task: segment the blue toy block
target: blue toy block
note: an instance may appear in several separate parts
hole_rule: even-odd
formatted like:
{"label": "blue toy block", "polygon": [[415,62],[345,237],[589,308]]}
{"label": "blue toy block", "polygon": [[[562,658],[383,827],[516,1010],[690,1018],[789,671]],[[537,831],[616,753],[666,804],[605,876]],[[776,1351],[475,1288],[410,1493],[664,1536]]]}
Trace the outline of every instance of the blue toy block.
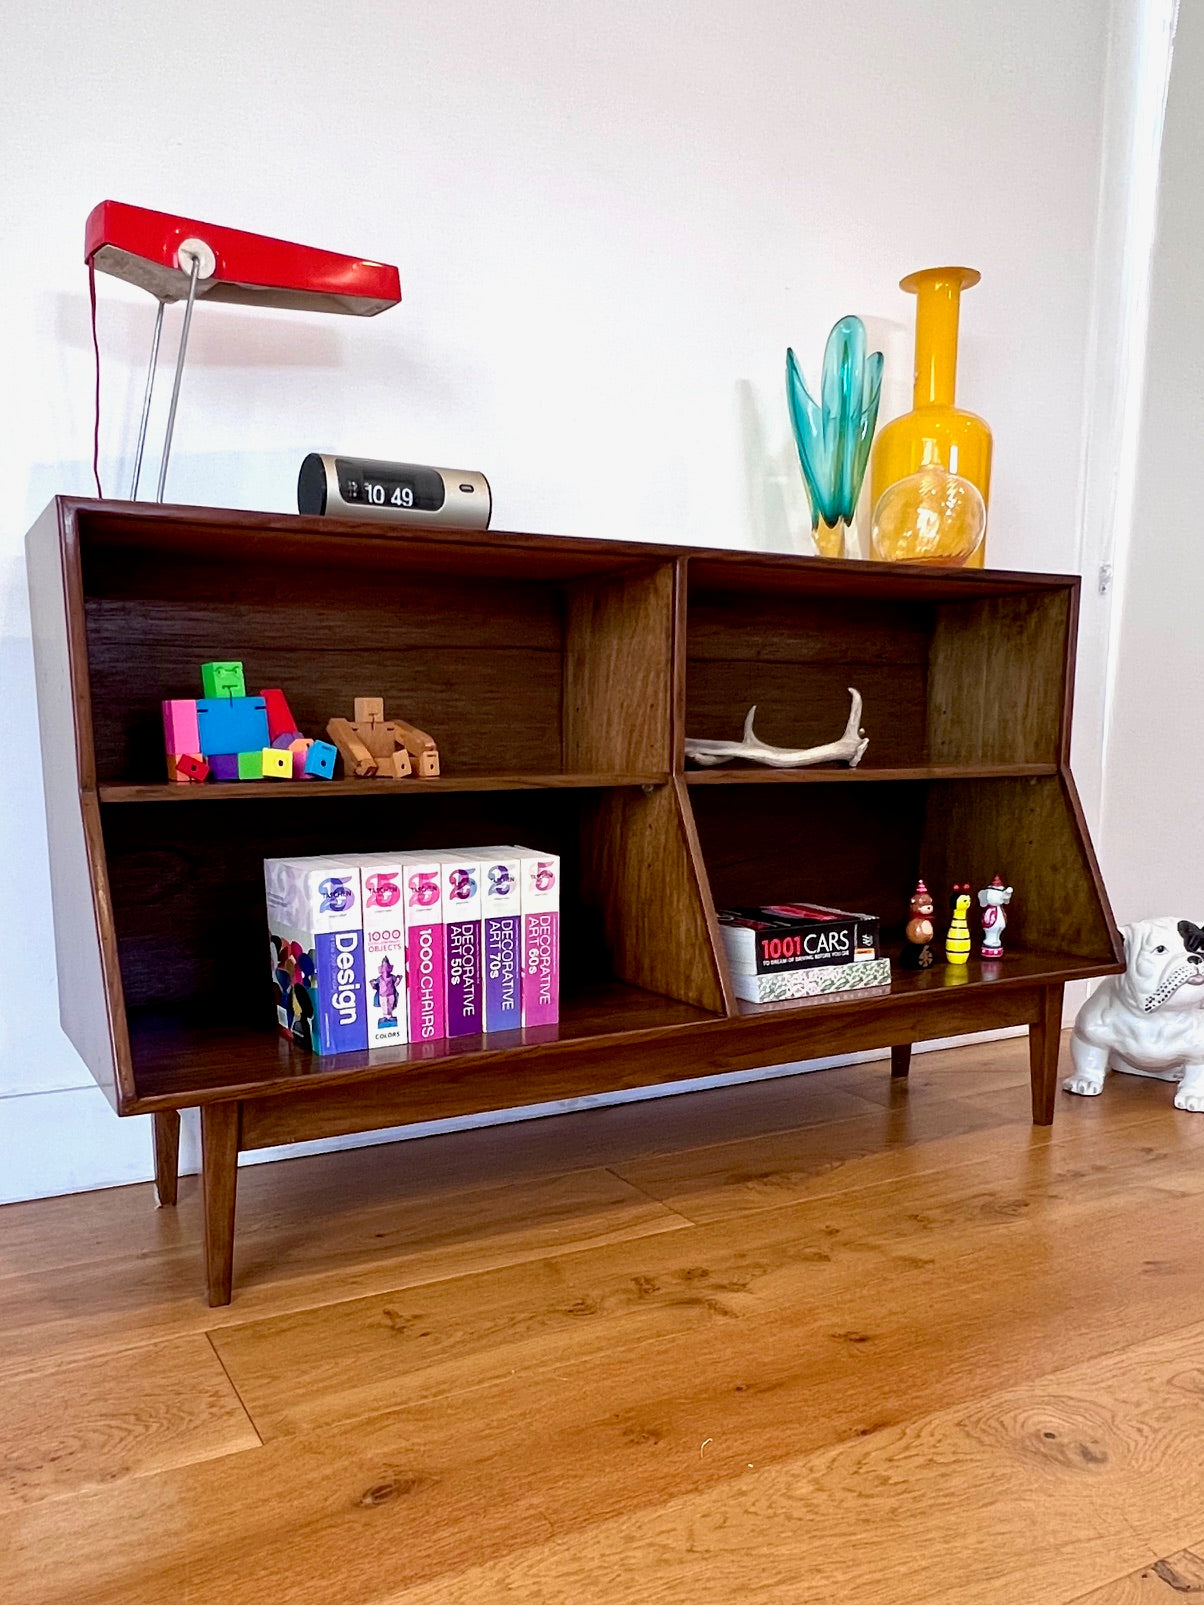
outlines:
{"label": "blue toy block", "polygon": [[306,779],[317,779],[332,780],[334,776],[334,768],[338,750],[331,744],[323,741],[315,741],[309,748],[305,756],[305,764],[304,775]]}
{"label": "blue toy block", "polygon": [[220,698],[198,700],[196,705],[201,751],[205,756],[260,750],[269,745],[268,724],[264,699],[260,697],[246,698]]}

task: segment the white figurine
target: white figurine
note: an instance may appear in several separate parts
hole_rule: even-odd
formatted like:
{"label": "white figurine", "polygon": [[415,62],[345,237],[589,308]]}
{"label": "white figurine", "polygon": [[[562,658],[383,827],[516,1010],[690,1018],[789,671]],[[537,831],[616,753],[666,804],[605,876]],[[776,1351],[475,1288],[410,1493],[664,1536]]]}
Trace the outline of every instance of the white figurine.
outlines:
{"label": "white figurine", "polygon": [[1123,974],[1107,977],[1078,1012],[1071,1040],[1074,1073],[1063,1082],[1065,1091],[1092,1096],[1100,1093],[1109,1068],[1181,1083],[1173,1101],[1178,1109],[1204,1113],[1204,931],[1189,921],[1170,917],[1140,921],[1123,929],[1127,967]]}
{"label": "white figurine", "polygon": [[978,892],[978,901],[983,912],[982,916],[983,938],[980,958],[985,961],[997,961],[1003,957],[1002,939],[1007,923],[1005,908],[1011,902],[1013,887],[1005,887],[997,873],[991,884]]}
{"label": "white figurine", "polygon": [[844,732],[837,741],[808,749],[791,749],[772,746],[759,740],[752,729],[757,706],[750,708],[745,720],[743,739],[739,742],[692,738],[687,737],[684,744],[685,756],[701,766],[710,767],[738,757],[773,767],[790,768],[809,766],[827,762],[845,761],[851,769],[858,765],[869,743],[861,727],[862,701],[860,691],[850,687],[851,708]]}

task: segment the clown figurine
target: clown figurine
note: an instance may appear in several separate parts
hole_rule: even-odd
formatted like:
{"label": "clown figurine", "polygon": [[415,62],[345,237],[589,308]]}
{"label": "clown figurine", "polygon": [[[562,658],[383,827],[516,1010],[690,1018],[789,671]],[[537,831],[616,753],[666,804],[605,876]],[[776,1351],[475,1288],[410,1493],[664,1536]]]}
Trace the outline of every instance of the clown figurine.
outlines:
{"label": "clown figurine", "polygon": [[1010,902],[1013,894],[1013,888],[1005,885],[997,874],[989,886],[978,891],[978,899],[982,912],[983,938],[980,957],[985,961],[997,961],[1003,957],[1002,936],[1007,924],[1006,907]]}

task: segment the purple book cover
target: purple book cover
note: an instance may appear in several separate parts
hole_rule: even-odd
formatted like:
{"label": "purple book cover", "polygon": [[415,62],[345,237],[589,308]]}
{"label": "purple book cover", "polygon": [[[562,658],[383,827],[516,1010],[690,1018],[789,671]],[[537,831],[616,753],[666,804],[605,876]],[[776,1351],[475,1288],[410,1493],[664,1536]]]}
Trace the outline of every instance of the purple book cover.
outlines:
{"label": "purple book cover", "polygon": [[521,864],[523,944],[522,953],[522,1013],[524,1026],[556,1024],[559,1019],[560,954],[559,923],[559,895],[560,861],[555,855],[522,850]]}
{"label": "purple book cover", "polygon": [[446,983],[442,903],[439,862],[416,857],[404,859],[406,870],[406,933],[410,1034],[411,1044],[419,1044],[446,1037]]}
{"label": "purple book cover", "polygon": [[315,937],[315,954],[317,1005],[314,1023],[317,1052],[324,1054],[366,1049],[367,1043],[367,1014],[365,1005],[363,935],[359,930],[319,932]]}
{"label": "purple book cover", "polygon": [[521,936],[521,859],[503,852],[492,856],[482,855],[482,880],[485,1004],[485,1028],[487,1032],[515,1029],[522,1024],[520,958]]}
{"label": "purple book cover", "polygon": [[456,1037],[480,1034],[484,1029],[484,992],[482,968],[482,863],[468,854],[443,859],[441,864],[447,985],[447,1036]]}

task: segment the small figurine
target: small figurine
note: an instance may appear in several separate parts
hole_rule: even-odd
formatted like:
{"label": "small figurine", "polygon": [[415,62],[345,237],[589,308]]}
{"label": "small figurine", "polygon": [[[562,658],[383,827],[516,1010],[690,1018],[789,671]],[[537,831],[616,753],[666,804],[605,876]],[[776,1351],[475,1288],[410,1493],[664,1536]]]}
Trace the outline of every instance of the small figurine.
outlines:
{"label": "small figurine", "polygon": [[945,940],[946,959],[949,964],[963,966],[967,964],[972,946],[967,917],[971,902],[970,888],[967,882],[964,886],[955,886],[952,897],[953,915]]}
{"label": "small figurine", "polygon": [[978,891],[978,899],[982,912],[983,939],[980,957],[985,961],[995,961],[1003,958],[1002,937],[1007,924],[1007,917],[1004,911],[1013,896],[1013,887],[1005,887],[997,873],[989,886]]}
{"label": "small figurine", "polygon": [[387,956],[382,959],[378,975],[372,979],[375,1006],[381,1011],[377,1026],[396,1025],[399,990],[394,970]]}
{"label": "small figurine", "polygon": [[418,778],[434,778],[440,774],[438,750],[432,737],[401,720],[385,720],[383,699],[378,697],[356,697],[354,701],[354,720],[336,718],[328,721],[327,732],[343,759],[346,772],[360,778],[402,779],[410,776],[415,766]]}
{"label": "small figurine", "polygon": [[909,903],[910,916],[905,929],[906,942],[901,961],[903,966],[910,969],[927,969],[934,961],[931,945],[934,935],[933,923],[934,905],[927,887],[921,878]]}

